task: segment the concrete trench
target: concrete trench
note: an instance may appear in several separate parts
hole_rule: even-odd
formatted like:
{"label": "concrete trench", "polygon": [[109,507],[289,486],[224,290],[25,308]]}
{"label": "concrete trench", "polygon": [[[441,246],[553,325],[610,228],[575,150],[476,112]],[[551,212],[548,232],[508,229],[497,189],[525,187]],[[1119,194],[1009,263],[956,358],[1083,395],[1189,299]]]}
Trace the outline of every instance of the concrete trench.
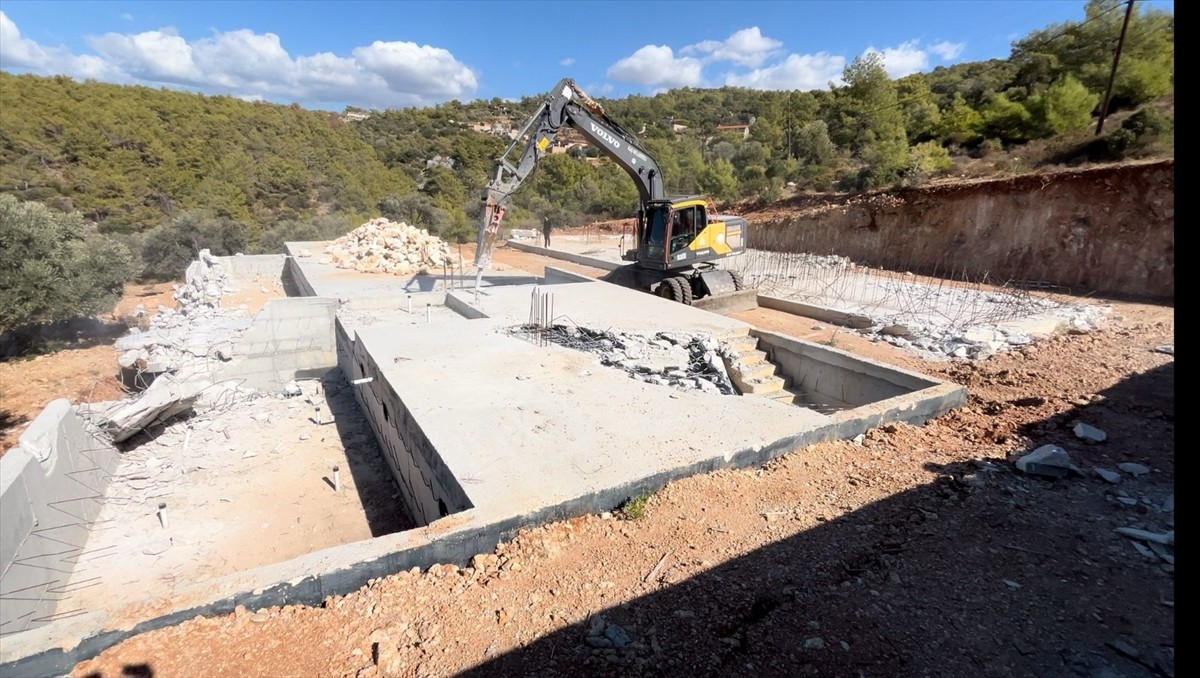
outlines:
{"label": "concrete trench", "polygon": [[[652,335],[664,330],[750,344],[770,358],[773,373],[801,392],[839,406],[815,412],[803,398],[731,397],[640,382],[598,365],[595,355],[556,345],[540,346],[507,334],[511,327],[527,322],[534,287],[527,272],[489,274],[478,293],[432,276],[390,277],[343,271],[309,257],[287,256],[277,273],[293,299],[321,312],[305,317],[303,336],[329,336],[327,345],[298,341],[296,360],[263,355],[252,361],[266,385],[276,384],[286,371],[342,371],[399,487],[399,501],[418,527],[308,553],[292,559],[181,586],[147,612],[133,605],[56,620],[5,635],[0,646],[0,674],[30,676],[56,676],[127,637],[194,617],[287,604],[313,604],[357,589],[371,579],[440,562],[464,564],[524,528],[617,506],[627,498],[679,478],[723,468],[753,466],[819,441],[852,437],[892,420],[920,424],[966,402],[965,388],[751,325],[550,267],[538,279],[537,293],[552,294],[561,320],[578,326]],[[16,486],[9,458],[30,466],[25,456],[5,455],[3,487]],[[289,252],[321,251],[322,243],[288,243]],[[717,408],[725,414],[717,419],[701,414]],[[11,521],[5,520],[3,545],[8,544]],[[6,546],[3,565],[8,573],[10,553]],[[669,441],[695,441],[685,449]],[[534,482],[528,468],[540,469]]]}

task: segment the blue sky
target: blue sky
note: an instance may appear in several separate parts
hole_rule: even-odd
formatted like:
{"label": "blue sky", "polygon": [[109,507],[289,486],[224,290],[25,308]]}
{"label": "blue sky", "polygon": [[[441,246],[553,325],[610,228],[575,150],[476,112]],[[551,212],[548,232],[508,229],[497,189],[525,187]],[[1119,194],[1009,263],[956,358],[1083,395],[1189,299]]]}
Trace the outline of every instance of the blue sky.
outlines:
{"label": "blue sky", "polygon": [[[431,104],[451,99],[508,98],[539,94],[567,75],[595,95],[649,94],[669,87],[734,85],[766,89],[818,89],[838,78],[844,65],[867,50],[880,51],[893,77],[958,62],[1008,56],[1012,41],[1048,24],[1083,18],[1083,0],[863,0],[767,2],[455,2],[295,2],[231,1],[183,2],[0,0],[0,68],[13,73],[66,74],[77,78],[172,87],[337,110],[349,105],[377,108]],[[1152,6],[1173,11],[1173,2],[1155,1]]]}

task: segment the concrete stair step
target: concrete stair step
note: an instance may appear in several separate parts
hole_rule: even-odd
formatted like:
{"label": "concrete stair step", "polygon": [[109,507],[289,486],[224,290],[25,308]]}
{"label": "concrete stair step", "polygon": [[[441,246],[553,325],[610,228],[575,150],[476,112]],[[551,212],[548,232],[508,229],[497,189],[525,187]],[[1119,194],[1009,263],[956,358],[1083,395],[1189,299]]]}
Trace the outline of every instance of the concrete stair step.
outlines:
{"label": "concrete stair step", "polygon": [[743,394],[764,395],[779,392],[787,387],[787,381],[781,377],[775,376],[770,376],[744,382]]}
{"label": "concrete stair step", "polygon": [[799,390],[790,386],[767,396],[772,399],[786,404],[793,405],[801,403],[800,397],[803,395]]}
{"label": "concrete stair step", "polygon": [[753,349],[739,352],[733,362],[740,365],[750,366],[765,362],[768,362],[768,356],[766,352],[758,349]]}
{"label": "concrete stair step", "polygon": [[769,377],[775,375],[778,368],[775,364],[764,361],[758,361],[760,362],[748,364],[740,362],[735,362],[734,367],[740,374],[743,381],[752,381]]}
{"label": "concrete stair step", "polygon": [[739,335],[725,338],[735,353],[739,353],[751,351],[757,349],[758,342],[758,338],[748,335]]}

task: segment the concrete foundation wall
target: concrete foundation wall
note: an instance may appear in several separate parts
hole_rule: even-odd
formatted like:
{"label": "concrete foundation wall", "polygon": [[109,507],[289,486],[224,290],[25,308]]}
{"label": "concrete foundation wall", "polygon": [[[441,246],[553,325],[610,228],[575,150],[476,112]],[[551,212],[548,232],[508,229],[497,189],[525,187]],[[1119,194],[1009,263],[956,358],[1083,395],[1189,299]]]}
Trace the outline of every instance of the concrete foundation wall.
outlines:
{"label": "concrete foundation wall", "polygon": [[69,401],[62,399],[51,402],[20,436],[19,445],[0,458],[0,635],[7,635],[49,623],[55,614],[57,602],[75,567],[75,557],[81,552],[88,537],[90,525],[101,509],[104,492],[121,455],[104,438],[91,435]]}
{"label": "concrete foundation wall", "polygon": [[870,317],[837,310],[826,307],[782,298],[759,294],[757,298],[758,305],[762,307],[802,316],[829,323],[859,329],[870,327],[876,323]]}
{"label": "concrete foundation wall", "polygon": [[317,295],[314,290],[302,273],[295,259],[291,257],[287,257],[283,267],[281,278],[285,293],[291,297],[312,297]]}
{"label": "concrete foundation wall", "polygon": [[337,365],[334,323],[338,300],[316,297],[269,299],[233,348],[234,359],[220,368],[219,379],[242,379],[244,385],[268,391],[279,391],[289,381],[294,379],[319,377]]}
{"label": "concrete foundation wall", "polygon": [[353,386],[355,397],[369,422],[401,490],[401,494],[410,515],[422,526],[448,515],[474,507],[461,486],[401,399],[381,376],[381,371],[362,342],[356,337],[347,350],[351,370],[345,373],[348,380],[372,378],[370,382]]}
{"label": "concrete foundation wall", "polygon": [[507,240],[507,245],[515,249],[572,262],[578,264],[608,270],[613,270],[621,266],[622,264],[607,261],[599,258],[551,249],[514,240]]}
{"label": "concrete foundation wall", "polygon": [[913,188],[796,205],[794,214],[751,222],[749,246],[765,250],[845,255],[859,263],[902,271],[1002,282],[1042,283],[1069,288],[1074,293],[1099,292],[1154,298],[1174,298],[1174,165],[1169,161],[1025,175],[997,180]]}
{"label": "concrete foundation wall", "polygon": [[277,281],[281,278],[287,257],[282,254],[267,254],[265,255],[249,255],[217,257],[221,264],[223,269],[236,279],[249,280]]}
{"label": "concrete foundation wall", "polygon": [[560,284],[576,282],[593,282],[595,279],[591,277],[556,267],[546,266],[544,274],[543,283],[548,285],[555,284]]}
{"label": "concrete foundation wall", "polygon": [[920,376],[840,351],[772,332],[752,329],[751,334],[759,338],[759,349],[768,353],[769,359],[780,367],[781,375],[790,378],[793,386],[805,392],[808,400],[843,407],[856,407],[907,394],[933,386],[939,383]]}

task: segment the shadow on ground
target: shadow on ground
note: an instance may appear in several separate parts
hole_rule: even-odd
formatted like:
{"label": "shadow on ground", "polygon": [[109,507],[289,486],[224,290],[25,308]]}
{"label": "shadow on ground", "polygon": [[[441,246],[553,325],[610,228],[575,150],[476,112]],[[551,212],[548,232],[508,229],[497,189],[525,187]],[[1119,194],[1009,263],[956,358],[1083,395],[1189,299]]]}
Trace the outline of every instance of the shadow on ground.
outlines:
{"label": "shadow on ground", "polygon": [[[154,678],[156,675],[152,667],[148,664],[132,664],[123,666],[121,671],[120,678]],[[84,676],[84,678],[107,678],[99,672],[92,672]]]}
{"label": "shadow on ground", "polygon": [[[1035,443],[1061,442],[1087,474],[1057,481],[1022,475],[985,447],[964,463],[926,467],[937,474],[936,480],[861,508],[683,580],[671,581],[669,565],[648,587],[652,592],[496,657],[464,673],[469,676],[581,675],[962,676],[1174,676],[1174,620],[1174,568],[1138,554],[1113,528],[1138,522],[1150,529],[1167,529],[1160,502],[1173,491],[1174,366],[1170,364],[1115,384],[1100,401],[1032,425]],[[1135,456],[1163,473],[1121,481],[1128,495],[1152,499],[1132,507],[1114,500],[1115,489],[1090,472],[1091,465]],[[1080,417],[1114,432],[1105,446],[1086,446],[1071,435],[1069,426]],[[697,562],[697,553],[670,553],[671,561]],[[648,574],[662,554],[642,553]]]}
{"label": "shadow on ground", "polygon": [[[416,522],[406,514],[396,481],[361,409],[355,400],[351,386],[340,369],[335,368],[321,379],[326,405],[334,420],[330,427],[335,427],[347,455],[349,476],[358,494],[373,538],[416,527]],[[328,482],[332,487],[332,478]]]}
{"label": "shadow on ground", "polygon": [[19,328],[0,333],[0,360],[5,360],[47,353],[64,349],[82,349],[111,344],[128,330],[126,322],[101,320],[97,318],[77,318],[70,320],[44,325]]}

